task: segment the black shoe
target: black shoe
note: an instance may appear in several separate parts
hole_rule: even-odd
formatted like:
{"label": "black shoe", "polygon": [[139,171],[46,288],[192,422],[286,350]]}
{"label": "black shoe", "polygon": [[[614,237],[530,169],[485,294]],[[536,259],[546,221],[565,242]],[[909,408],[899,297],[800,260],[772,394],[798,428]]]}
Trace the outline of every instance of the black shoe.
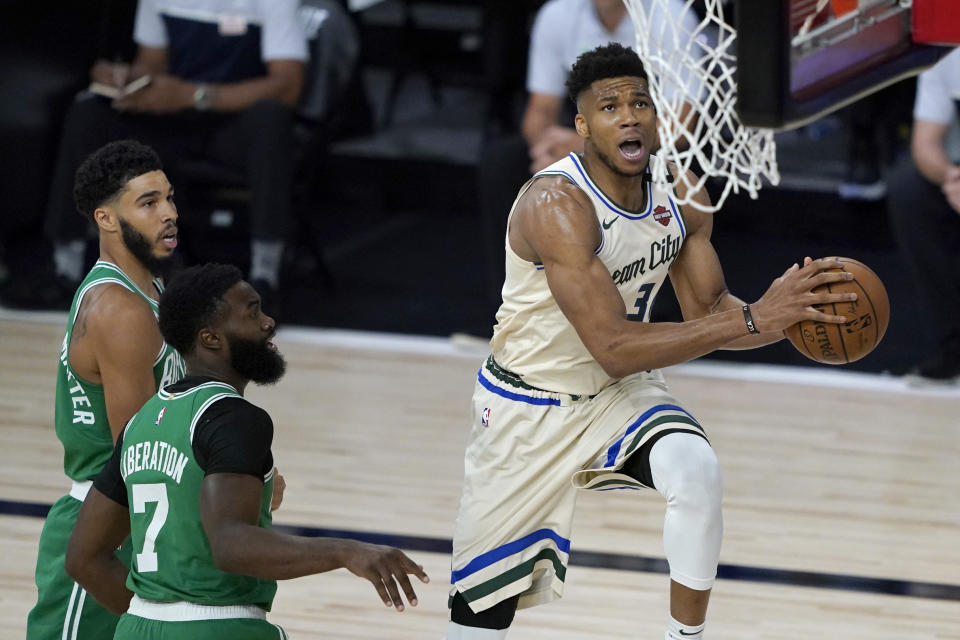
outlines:
{"label": "black shoe", "polygon": [[278,289],[272,286],[267,280],[261,279],[256,279],[250,283],[261,296],[261,308],[265,314],[271,317],[277,322],[279,322],[280,308],[280,298]]}
{"label": "black shoe", "polygon": [[70,306],[79,283],[53,272],[52,268],[42,270],[25,278],[18,278],[13,275],[0,294],[3,304],[15,308],[37,310],[68,310]]}
{"label": "black shoe", "polygon": [[960,334],[954,334],[942,343],[934,355],[922,362],[913,370],[907,376],[910,383],[919,385],[940,384],[951,384],[960,382]]}

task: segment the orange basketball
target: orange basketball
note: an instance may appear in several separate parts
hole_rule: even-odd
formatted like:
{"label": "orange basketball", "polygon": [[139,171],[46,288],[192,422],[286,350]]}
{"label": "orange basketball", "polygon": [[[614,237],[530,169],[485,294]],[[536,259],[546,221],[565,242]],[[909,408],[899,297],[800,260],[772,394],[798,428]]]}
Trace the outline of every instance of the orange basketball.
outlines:
{"label": "orange basketball", "polygon": [[861,262],[848,258],[836,258],[844,264],[841,270],[855,274],[853,280],[822,285],[812,290],[819,293],[825,289],[832,293],[856,293],[858,297],[856,301],[813,306],[821,310],[826,306],[831,314],[845,316],[847,321],[842,325],[806,320],[786,329],[786,334],[793,346],[810,359],[827,364],[844,364],[858,360],[872,351],[881,341],[889,323],[889,301],[884,285],[874,272]]}

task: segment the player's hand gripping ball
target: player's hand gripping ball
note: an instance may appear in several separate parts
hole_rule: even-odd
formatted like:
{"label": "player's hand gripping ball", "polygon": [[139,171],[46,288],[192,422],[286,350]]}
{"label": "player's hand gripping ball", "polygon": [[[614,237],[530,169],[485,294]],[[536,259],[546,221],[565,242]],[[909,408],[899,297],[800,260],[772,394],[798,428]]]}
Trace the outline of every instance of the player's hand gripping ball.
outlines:
{"label": "player's hand gripping ball", "polygon": [[[842,270],[855,274],[853,280],[825,284],[812,290],[816,292],[827,291],[833,293],[857,293],[857,300],[851,302],[831,303],[828,312],[846,317],[846,323],[841,325],[805,320],[786,329],[785,333],[793,346],[810,359],[827,364],[844,364],[858,360],[868,354],[879,344],[888,326],[890,309],[888,297],[884,285],[873,271],[861,262],[848,258],[837,258],[843,265]],[[819,310],[828,305],[813,305]]]}

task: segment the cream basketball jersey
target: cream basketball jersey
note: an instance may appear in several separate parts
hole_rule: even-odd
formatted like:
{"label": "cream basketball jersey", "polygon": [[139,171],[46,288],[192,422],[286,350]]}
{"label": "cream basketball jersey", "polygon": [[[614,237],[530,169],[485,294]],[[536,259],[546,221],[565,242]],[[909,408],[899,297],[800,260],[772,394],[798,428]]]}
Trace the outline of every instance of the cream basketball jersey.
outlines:
{"label": "cream basketball jersey", "polygon": [[[548,286],[543,266],[524,260],[513,251],[507,238],[506,243],[506,276],[503,288],[503,302],[497,314],[492,342],[493,356],[500,366],[520,376],[526,384],[549,391],[579,395],[594,395],[614,380],[596,362],[557,305]],[[678,255],[686,234],[685,223],[670,191],[658,188],[650,182],[644,182],[644,206],[638,211],[627,210],[614,203],[590,178],[581,157],[572,153],[537,174],[521,188],[517,201],[535,179],[545,176],[563,176],[583,190],[593,204],[601,234],[601,241],[596,253],[607,269],[625,304],[628,319],[639,322],[648,321],[653,301],[665,280],[672,262]]]}

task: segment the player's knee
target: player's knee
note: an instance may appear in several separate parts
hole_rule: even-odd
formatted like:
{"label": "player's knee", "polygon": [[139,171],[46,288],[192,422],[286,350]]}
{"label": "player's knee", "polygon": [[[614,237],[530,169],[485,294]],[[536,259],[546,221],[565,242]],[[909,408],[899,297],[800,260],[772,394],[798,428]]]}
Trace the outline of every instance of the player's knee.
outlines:
{"label": "player's knee", "polygon": [[651,452],[651,467],[657,488],[667,500],[664,528],[664,548],[670,567],[672,579],[680,584],[695,590],[705,590],[711,588],[716,572],[723,532],[721,504],[722,498],[722,479],[717,458],[707,442],[690,434],[671,434],[678,436],[668,442],[668,438],[663,438],[664,449]]}
{"label": "player's knee", "polygon": [[512,623],[520,596],[514,596],[478,613],[474,613],[461,594],[457,592],[453,598],[451,606],[451,621],[465,627],[470,627],[500,630],[508,628]]}
{"label": "player's knee", "polygon": [[722,498],[722,489],[717,485],[698,481],[678,484],[672,507],[675,511],[681,511],[685,514],[684,520],[691,529],[706,532],[719,527],[722,520],[721,502]]}
{"label": "player's knee", "polygon": [[715,456],[712,461],[704,460],[682,470],[676,482],[675,495],[677,502],[693,512],[708,514],[712,514],[720,511],[722,499],[722,477]]}
{"label": "player's knee", "polygon": [[719,511],[722,498],[722,476],[719,463],[713,450],[705,440],[690,434],[671,434],[656,444],[651,454],[651,471],[655,485],[664,496],[670,506],[681,507],[686,510],[711,514]]}

